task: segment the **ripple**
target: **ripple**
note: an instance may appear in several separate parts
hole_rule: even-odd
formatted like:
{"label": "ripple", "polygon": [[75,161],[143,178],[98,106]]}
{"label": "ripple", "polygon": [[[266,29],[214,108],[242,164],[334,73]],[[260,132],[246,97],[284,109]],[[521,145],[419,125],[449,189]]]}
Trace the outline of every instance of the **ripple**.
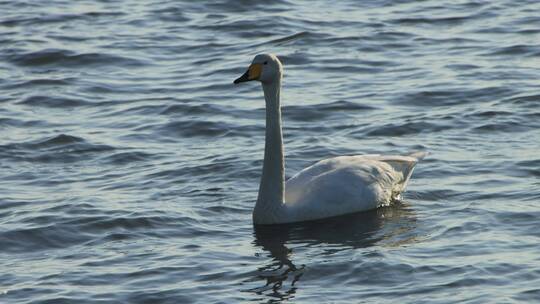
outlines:
{"label": "ripple", "polygon": [[46,121],[42,120],[24,120],[13,118],[0,118],[0,126],[18,127],[21,128],[39,128],[57,126],[57,125],[51,122]]}
{"label": "ripple", "polygon": [[143,62],[130,58],[114,55],[99,53],[84,53],[80,54],[73,51],[62,49],[46,49],[38,51],[24,53],[22,54],[13,54],[8,57],[8,60],[13,63],[20,66],[44,66],[51,65],[67,67],[80,67],[96,65],[131,66],[139,66],[143,65]]}
{"label": "ripple", "polygon": [[497,56],[495,57],[504,56],[513,56],[517,55],[522,56],[540,57],[540,45],[514,45],[512,46],[498,48],[488,53],[484,54],[486,56]]}
{"label": "ripple", "polygon": [[533,106],[537,106],[540,102],[540,94],[533,94],[531,95],[526,95],[513,97],[503,100],[500,102],[501,104],[508,103],[519,104],[523,104]]}
{"label": "ripple", "polygon": [[45,140],[34,143],[27,144],[28,147],[34,148],[38,148],[56,146],[69,145],[71,144],[82,143],[86,141],[82,138],[65,134],[60,134],[56,136]]}
{"label": "ripple", "polygon": [[298,33],[297,33],[284,37],[276,39],[266,42],[267,44],[282,45],[287,43],[290,42],[308,37],[313,34],[307,31],[303,31]]}
{"label": "ripple", "polygon": [[484,119],[501,117],[505,117],[514,116],[514,113],[513,113],[509,111],[486,110],[487,111],[479,111],[464,115],[466,116],[464,117],[479,118]]}
{"label": "ripple", "polygon": [[86,100],[80,99],[69,98],[56,96],[51,96],[35,95],[26,98],[19,102],[19,104],[35,107],[36,106],[42,107],[57,108],[65,108],[86,106],[92,104]]}
{"label": "ripple", "polygon": [[22,26],[26,26],[35,24],[38,25],[58,23],[64,23],[76,20],[94,20],[98,18],[118,17],[124,14],[121,12],[97,12],[88,12],[80,14],[51,14],[37,15],[29,17],[19,17],[9,18],[6,20],[0,21],[0,25],[9,27]]}
{"label": "ripple", "polygon": [[105,163],[113,165],[121,165],[132,164],[138,162],[145,162],[152,159],[156,159],[156,155],[151,154],[138,151],[133,151],[129,152],[123,152],[117,153],[103,157],[102,160]]}
{"label": "ripple", "polygon": [[165,107],[162,111],[159,112],[160,115],[183,114],[188,115],[205,115],[210,114],[214,115],[227,112],[227,109],[223,107],[213,104],[209,104],[204,103],[200,104],[176,104]]}
{"label": "ripple", "polygon": [[440,17],[411,17],[399,18],[391,21],[395,23],[402,25],[419,25],[442,26],[455,26],[460,25],[469,21],[475,21],[480,20],[486,18],[490,18],[498,16],[488,10],[485,11],[480,11],[480,12],[467,15],[452,16]]}
{"label": "ripple", "polygon": [[525,173],[527,174],[525,175],[536,177],[540,177],[540,159],[536,159],[534,160],[530,160],[517,162],[515,165],[518,168],[513,168]]}
{"label": "ripple", "polygon": [[485,132],[493,133],[512,132],[522,132],[535,127],[531,126],[528,126],[518,122],[512,121],[504,121],[506,122],[489,123],[483,124],[472,129],[475,131],[484,133]]}
{"label": "ripple", "polygon": [[453,126],[447,125],[437,124],[426,122],[410,122],[401,124],[390,123],[383,126],[371,127],[364,133],[368,136],[401,136],[421,133],[428,132],[438,132],[454,128]]}
{"label": "ripple", "polygon": [[197,137],[199,136],[206,137],[210,137],[221,136],[227,133],[230,128],[231,128],[229,124],[221,122],[203,121],[177,121],[175,122],[171,122],[165,125],[160,128],[159,134],[167,136]]}
{"label": "ripple", "polygon": [[91,239],[91,236],[83,234],[75,230],[70,229],[66,229],[55,224],[51,224],[51,225],[33,228],[9,230],[11,231],[0,232],[0,239],[3,244],[3,250],[7,252],[14,253],[34,252],[44,250],[66,248],[74,245],[81,244]]}
{"label": "ripple", "polygon": [[17,82],[10,85],[6,84],[5,87],[9,89],[30,89],[41,86],[46,87],[57,87],[68,86],[73,84],[75,79],[73,78],[57,79],[48,79],[44,78],[42,79],[35,79]]}
{"label": "ripple", "polygon": [[179,223],[186,222],[187,218],[160,216],[123,216],[119,214],[115,216],[105,215],[93,215],[81,216],[81,212],[76,214],[80,215],[73,219],[58,215],[52,215],[40,219],[35,217],[31,218],[31,223],[39,227],[16,229],[0,232],[0,239],[4,245],[3,250],[11,253],[32,251],[33,252],[46,250],[66,248],[83,244],[94,246],[104,243],[139,238],[141,234],[154,234],[152,230],[171,228]]}
{"label": "ripple", "polygon": [[184,9],[180,6],[168,6],[163,8],[152,10],[151,12],[155,17],[157,19],[162,21],[171,22],[187,22],[191,20],[191,18],[185,13]]}
{"label": "ripple", "polygon": [[413,93],[409,93],[401,97],[397,101],[400,103],[413,106],[451,106],[455,105],[476,103],[480,102],[493,101],[505,96],[513,93],[511,89],[507,87],[484,87],[486,88],[472,89],[438,90],[422,91]]}
{"label": "ripple", "polygon": [[304,106],[299,106],[289,105],[283,107],[283,114],[285,118],[300,121],[312,121],[326,119],[332,116],[338,116],[343,117],[340,115],[358,113],[373,110],[376,108],[369,106],[360,104],[344,100],[339,100],[334,102]]}
{"label": "ripple", "polygon": [[99,144],[93,144],[88,142],[82,138],[65,134],[60,134],[53,137],[26,142],[18,143],[13,143],[0,146],[0,156],[10,159],[34,162],[74,162],[84,160],[91,154],[98,154],[116,149],[111,146]]}

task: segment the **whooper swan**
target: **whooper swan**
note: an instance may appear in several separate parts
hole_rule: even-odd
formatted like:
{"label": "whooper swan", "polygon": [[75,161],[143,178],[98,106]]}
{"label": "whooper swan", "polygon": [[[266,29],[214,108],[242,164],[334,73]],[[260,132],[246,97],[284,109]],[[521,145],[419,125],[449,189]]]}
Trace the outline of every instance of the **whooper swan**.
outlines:
{"label": "whooper swan", "polygon": [[281,224],[321,219],[368,210],[389,204],[403,192],[417,162],[427,154],[420,151],[407,156],[362,155],[336,157],[323,160],[301,171],[285,182],[283,145],[281,121],[280,96],[283,68],[279,59],[273,54],[259,54],[253,60],[247,71],[233,82],[236,84],[253,80],[261,82],[266,104],[266,127],[264,160],[258,196],[253,212],[253,224]]}

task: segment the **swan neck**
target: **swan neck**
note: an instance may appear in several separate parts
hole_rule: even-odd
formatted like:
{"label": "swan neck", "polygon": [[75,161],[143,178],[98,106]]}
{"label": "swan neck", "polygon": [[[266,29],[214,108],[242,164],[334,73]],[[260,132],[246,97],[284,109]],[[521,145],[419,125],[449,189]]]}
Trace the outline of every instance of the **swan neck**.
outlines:
{"label": "swan neck", "polygon": [[281,122],[280,94],[281,86],[281,77],[275,81],[262,84],[266,105],[266,118],[265,147],[263,167],[257,202],[253,214],[255,223],[273,223],[278,216],[284,201],[284,192],[285,188],[283,140]]}

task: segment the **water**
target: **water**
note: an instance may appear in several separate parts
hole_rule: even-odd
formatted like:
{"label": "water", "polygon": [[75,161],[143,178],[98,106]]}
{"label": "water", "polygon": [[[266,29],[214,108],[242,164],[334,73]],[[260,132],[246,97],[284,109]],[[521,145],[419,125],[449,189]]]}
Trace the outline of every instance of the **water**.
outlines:
{"label": "water", "polygon": [[[540,298],[540,154],[540,1],[344,1],[275,1],[271,4],[248,1],[27,1],[0,1],[0,303],[361,303],[486,303],[538,302]],[[287,176],[322,158],[338,155],[373,153],[400,154],[417,150],[430,151],[430,156],[418,165],[403,202],[391,207],[320,223],[262,229],[252,227],[251,212],[257,194],[264,144],[264,104],[259,84],[232,85],[232,81],[244,72],[255,53],[276,52],[285,64],[283,105]]]}

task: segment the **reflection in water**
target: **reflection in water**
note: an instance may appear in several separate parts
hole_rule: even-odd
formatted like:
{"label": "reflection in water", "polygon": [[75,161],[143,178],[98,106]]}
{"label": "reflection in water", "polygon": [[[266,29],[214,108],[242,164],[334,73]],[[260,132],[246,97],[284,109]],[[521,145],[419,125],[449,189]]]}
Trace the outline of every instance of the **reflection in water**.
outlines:
{"label": "reflection in water", "polygon": [[[274,259],[268,264],[263,266],[258,269],[257,279],[261,279],[265,282],[263,286],[247,290],[260,295],[264,294],[273,298],[277,301],[293,298],[297,287],[297,283],[301,278],[307,266],[298,261],[294,261],[292,248],[304,247],[311,248],[319,247],[321,255],[330,255],[341,251],[376,246],[399,246],[416,241],[416,236],[414,232],[416,220],[413,212],[403,203],[396,203],[395,205],[371,211],[337,217],[329,219],[304,223],[272,226],[254,226],[255,245],[262,247]],[[283,285],[290,279],[290,285]]]}

